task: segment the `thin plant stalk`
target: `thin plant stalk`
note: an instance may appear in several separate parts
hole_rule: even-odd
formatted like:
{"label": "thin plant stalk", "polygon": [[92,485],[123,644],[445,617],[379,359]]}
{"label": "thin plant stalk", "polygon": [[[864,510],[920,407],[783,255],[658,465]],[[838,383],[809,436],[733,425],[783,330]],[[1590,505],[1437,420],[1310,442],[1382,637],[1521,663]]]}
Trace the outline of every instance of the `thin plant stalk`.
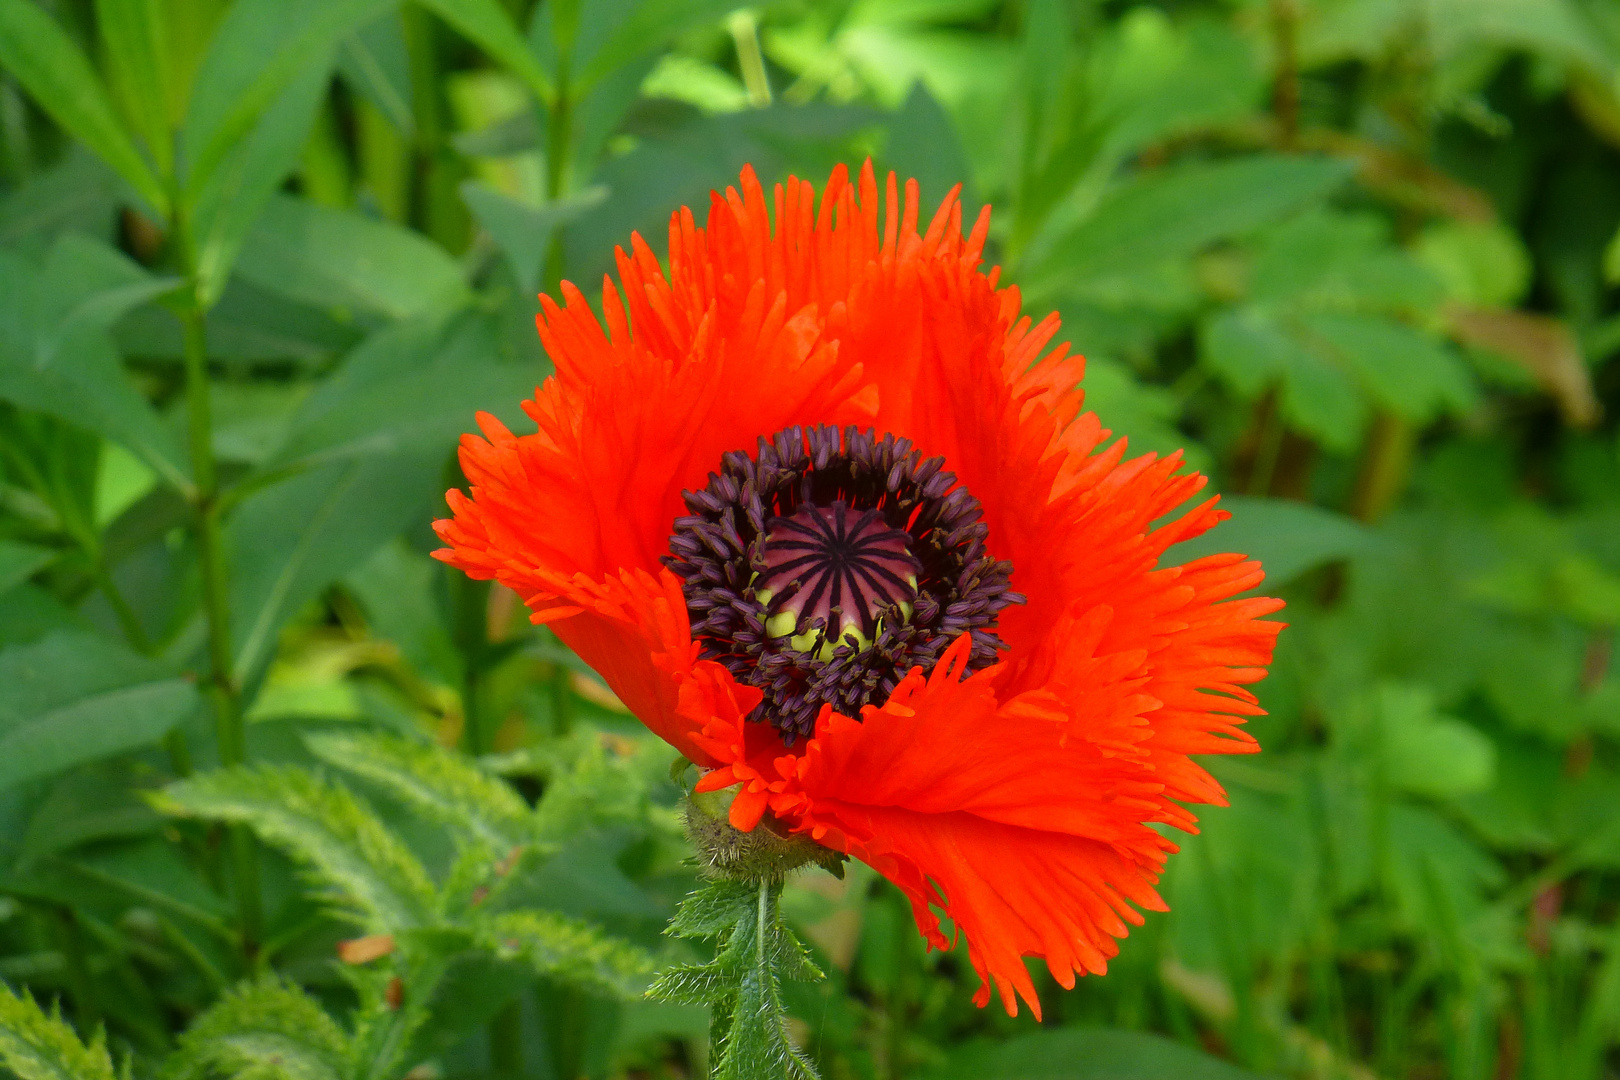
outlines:
{"label": "thin plant stalk", "polygon": [[[212,442],[211,390],[207,359],[206,318],[182,216],[177,231],[185,257],[187,285],[182,295],[181,321],[183,333],[188,440],[193,474],[192,501],[205,616],[209,669],[206,692],[213,710],[219,762],[224,768],[244,763],[246,757],[245,730],[239,692],[234,678],[229,615],[229,587],[223,547],[219,482]],[[255,951],[262,923],[257,852],[250,832],[239,826],[230,829],[230,847],[243,948],[250,955]]]}

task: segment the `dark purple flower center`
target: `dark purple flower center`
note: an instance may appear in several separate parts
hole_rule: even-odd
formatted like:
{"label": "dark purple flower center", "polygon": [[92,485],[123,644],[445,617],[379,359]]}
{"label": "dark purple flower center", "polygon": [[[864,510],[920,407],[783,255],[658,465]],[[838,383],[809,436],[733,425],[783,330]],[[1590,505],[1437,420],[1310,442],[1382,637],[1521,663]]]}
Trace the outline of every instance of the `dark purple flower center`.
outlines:
{"label": "dark purple flower center", "polygon": [[857,718],[863,705],[881,703],[914,665],[928,669],[964,631],[972,634],[969,671],[989,666],[1004,646],[994,629],[1001,610],[1025,598],[1010,590],[1011,565],[987,554],[981,506],[935,458],[924,460],[906,439],[845,427],[790,428],[759,441],[755,454],[729,451],[703,490],[683,493],[690,515],[676,519],[665,564],[681,577],[692,629],[705,657],[725,664],[738,680],[765,692],[750,719],[774,724],[788,745],[810,734],[823,704]]}

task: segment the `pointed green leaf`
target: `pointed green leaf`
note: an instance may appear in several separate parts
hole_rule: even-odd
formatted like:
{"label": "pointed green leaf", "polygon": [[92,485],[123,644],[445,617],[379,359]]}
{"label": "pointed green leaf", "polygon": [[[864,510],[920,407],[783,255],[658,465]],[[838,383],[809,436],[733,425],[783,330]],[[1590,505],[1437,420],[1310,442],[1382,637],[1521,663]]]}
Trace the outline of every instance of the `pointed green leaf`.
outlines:
{"label": "pointed green leaf", "polygon": [[256,1080],[344,1080],[350,1040],[319,1004],[292,984],[272,977],[241,985],[229,990],[180,1037],[180,1048],[163,1069],[164,1080],[218,1080],[222,1078],[251,1076]]}
{"label": "pointed green leaf", "polygon": [[153,799],[167,813],[247,824],[266,841],[282,849],[306,867],[313,878],[328,887],[327,899],[339,910],[356,918],[370,933],[395,933],[431,923],[436,890],[420,862],[360,798],[342,786],[295,767],[236,768],[197,775],[169,786]]}
{"label": "pointed green leaf", "polygon": [[173,165],[173,136],[169,116],[171,61],[169,53],[166,11],[162,0],[96,0],[97,24],[106,48],[108,61],[127,114],[131,116],[161,174],[170,175]]}
{"label": "pointed green leaf", "polygon": [[127,310],[173,290],[176,281],[153,277],[112,248],[76,233],[64,233],[48,252],[43,266],[36,266],[12,253],[0,251],[0,286],[16,316],[0,327],[0,397],[56,416],[76,426],[102,432],[131,449],[171,484],[184,487],[188,469],[177,440],[127,378],[107,327]]}
{"label": "pointed green leaf", "polygon": [[464,312],[448,319],[436,314],[404,321],[377,332],[349,353],[338,370],[318,387],[293,419],[289,436],[270,467],[372,458],[398,454],[443,455],[452,452],[461,434],[469,430],[476,410],[493,406],[497,415],[504,413],[499,403],[516,402],[532,393],[541,374],[528,365],[503,361],[492,321],[480,314]]}
{"label": "pointed green leaf", "polygon": [[638,947],[609,936],[593,926],[544,910],[516,910],[495,916],[480,932],[480,939],[499,956],[525,963],[538,972],[565,981],[623,996],[639,994],[652,967],[652,958]]}
{"label": "pointed green leaf", "polygon": [[1301,323],[1335,350],[1349,368],[1358,373],[1376,398],[1387,408],[1414,422],[1423,423],[1443,413],[1465,411],[1477,399],[1473,383],[1462,362],[1449,347],[1400,322],[1380,316],[1320,311],[1303,316]]}
{"label": "pointed green leaf", "polygon": [[101,237],[110,236],[120,200],[118,178],[100,158],[83,146],[73,146],[57,162],[32,174],[0,198],[0,245],[38,238],[47,242],[63,231],[73,231]]}
{"label": "pointed green leaf", "polygon": [[1307,503],[1292,500],[1251,498],[1223,495],[1220,508],[1233,514],[1221,527],[1168,549],[1165,563],[1183,562],[1217,553],[1238,552],[1260,560],[1266,572],[1266,589],[1280,587],[1311,568],[1368,551],[1375,538],[1365,526],[1350,517]]}
{"label": "pointed green leaf", "polygon": [[1026,273],[1049,289],[1082,278],[1098,278],[1193,254],[1217,240],[1238,236],[1327,196],[1349,176],[1350,167],[1343,162],[1325,157],[1255,155],[1216,163],[1193,163],[1141,174],[1108,195],[1088,218],[1059,238],[1032,261]]}
{"label": "pointed green leaf", "polygon": [[184,143],[189,162],[186,188],[188,201],[198,202],[204,189],[293,84],[305,78],[314,58],[329,58],[341,40],[389,7],[385,0],[242,0],[232,5],[215,34],[195,81],[184,127]]}
{"label": "pointed green leaf", "polygon": [[87,1046],[57,1012],[46,1014],[26,991],[21,997],[0,983],[0,1062],[23,1080],[115,1080],[115,1072],[102,1040],[98,1037]]}
{"label": "pointed green leaf", "polygon": [[254,115],[254,123],[224,147],[207,176],[187,189],[193,209],[190,236],[202,302],[211,307],[222,295],[244,241],[266,203],[300,159],[327,87],[335,48],[329,47],[301,56],[302,65],[266,107]]}
{"label": "pointed green leaf", "polygon": [[299,609],[397,535],[414,514],[426,508],[433,478],[443,462],[444,446],[437,445],[313,468],[258,491],[243,499],[226,530],[227,561],[233,572],[232,640],[236,645],[235,671],[245,683],[257,678],[272,656],[280,629]]}
{"label": "pointed green leaf", "polygon": [[424,7],[433,12],[521,79],[542,102],[549,103],[554,95],[554,88],[549,77],[539,63],[524,37],[513,23],[505,7],[496,0],[417,0]]}
{"label": "pointed green leaf", "polygon": [[380,785],[419,814],[448,826],[466,839],[487,844],[502,855],[532,838],[533,812],[511,786],[463,756],[434,744],[424,744],[386,733],[332,731],[306,736],[305,742],[318,757],[339,768],[352,772]]}
{"label": "pointed green leaf", "polygon": [[269,290],[325,308],[356,307],[398,319],[455,306],[468,296],[459,265],[442,248],[416,233],[392,223],[285,195],[270,197],[245,241],[238,270],[243,277]]}
{"label": "pointed green leaf", "polygon": [[352,89],[371,102],[403,138],[410,139],[415,133],[409,60],[400,14],[396,11],[390,11],[346,39],[340,50],[337,63],[339,71]]}
{"label": "pointed green leaf", "polygon": [[640,58],[658,50],[683,33],[702,26],[715,24],[738,5],[728,0],[642,0],[634,5],[588,3],[583,5],[573,52],[580,86],[587,88]]}
{"label": "pointed green leaf", "polygon": [[0,789],[84,763],[155,743],[196,708],[196,686],[119,644],[94,634],[59,631],[36,643],[0,651],[0,743]]}
{"label": "pointed green leaf", "polygon": [[520,287],[526,292],[533,292],[538,286],[544,261],[557,230],[605,200],[608,194],[606,187],[592,187],[576,195],[541,206],[532,206],[512,198],[480,181],[468,180],[459,187],[462,197],[476,218],[506,256]]}
{"label": "pointed green leaf", "polygon": [[0,0],[0,66],[10,71],[50,116],[115,169],[161,216],[168,214],[169,202],[166,191],[125,130],[91,64],[60,26],[32,0]]}

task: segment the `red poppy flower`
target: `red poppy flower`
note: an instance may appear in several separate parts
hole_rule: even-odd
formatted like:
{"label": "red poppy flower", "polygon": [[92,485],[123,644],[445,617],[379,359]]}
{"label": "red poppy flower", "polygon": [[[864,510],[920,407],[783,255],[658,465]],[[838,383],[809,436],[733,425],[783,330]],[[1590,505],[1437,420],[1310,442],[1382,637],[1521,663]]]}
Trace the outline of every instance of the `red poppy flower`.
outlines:
{"label": "red poppy flower", "polygon": [[1165,550],[1224,519],[1213,498],[1155,527],[1206,484],[1174,455],[1131,458],[1082,405],[1083,358],[1049,346],[1059,322],[1021,317],[1019,293],[980,268],[988,210],[965,237],[955,191],[920,234],[915,182],[901,203],[892,174],[881,198],[869,164],[855,187],[836,169],[817,206],[812,185],[792,179],[769,199],[751,171],[711,205],[706,229],[684,208],[671,219],[668,273],[638,234],[617,257],[620,284],[604,280],[601,321],[575,286],[562,284],[563,307],[544,296],[538,330],[557,371],[523,407],[539,431],[518,437],[484,413],[460,453],[472,495],[451,491],[440,559],[515,590],[651,729],[704,769],[700,790],[738,786],[730,820],[749,831],[769,812],[776,824],[866,861],[906,892],[929,944],[947,948],[936,908],[966,937],[985,1005],[993,979],[1010,1014],[1019,995],[1040,1012],[1023,956],[1041,957],[1064,987],[1080,972],[1102,973],[1139,909],[1165,910],[1154,886],[1173,843],[1152,826],[1194,827],[1184,803],[1223,803],[1222,787],[1188,755],[1258,750],[1238,725],[1261,712],[1246,685],[1262,678],[1281,624],[1262,620],[1280,601],[1232,598],[1262,581],[1260,565],[1233,554],[1160,567]]}

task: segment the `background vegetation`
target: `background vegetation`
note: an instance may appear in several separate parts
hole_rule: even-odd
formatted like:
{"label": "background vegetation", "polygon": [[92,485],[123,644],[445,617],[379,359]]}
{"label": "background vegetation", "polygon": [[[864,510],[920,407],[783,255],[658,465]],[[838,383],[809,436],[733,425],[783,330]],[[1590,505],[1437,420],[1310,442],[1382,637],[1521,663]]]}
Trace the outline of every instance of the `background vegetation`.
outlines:
{"label": "background vegetation", "polygon": [[702,0],[0,0],[0,977],[0,1056],[24,1078],[113,1076],[104,1046],[139,1077],[678,1077],[704,1070],[704,1014],[637,998],[651,967],[704,954],[659,932],[694,877],[677,824],[670,754],[504,592],[468,582],[427,558],[456,439],[478,407],[506,417],[549,369],[532,329],[536,289],[597,281],[632,228],[660,247],[667,215],[753,163],[767,181],[864,159],[995,205],[992,251],[1036,315],[1054,306],[1089,363],[1088,403],[1139,452],[1185,446],[1237,514],[1208,546],[1260,554],[1290,609],[1253,758],[1211,763],[1233,797],[1170,867],[1171,911],[1131,937],[1110,974],[1064,994],[1041,974],[1046,1026],[971,1007],[972,972],[959,954],[925,955],[899,895],[867,872],[795,879],[782,903],[829,978],[790,987],[795,1036],[828,1078],[1222,1078],[1248,1071],[1298,1077],[1601,1080],[1620,1062],[1620,674],[1612,654],[1620,610],[1620,5],[1611,0],[786,0],[745,10]]}

